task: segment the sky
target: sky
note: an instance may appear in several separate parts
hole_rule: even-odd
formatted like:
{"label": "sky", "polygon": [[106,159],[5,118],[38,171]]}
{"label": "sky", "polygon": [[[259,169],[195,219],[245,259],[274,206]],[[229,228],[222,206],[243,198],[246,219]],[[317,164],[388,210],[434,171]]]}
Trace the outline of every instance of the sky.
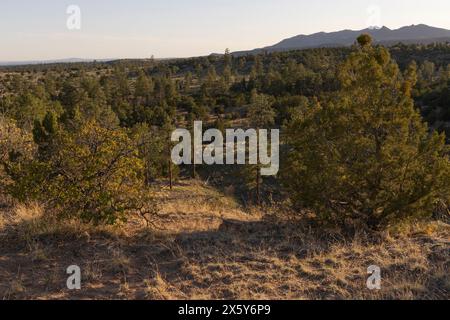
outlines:
{"label": "sky", "polygon": [[[326,32],[347,29],[359,30],[374,25],[395,28],[420,23],[450,29],[450,0],[252,0],[37,0],[0,0],[0,61],[47,60],[69,58],[87,58],[91,59],[114,58],[157,58],[197,56],[223,52],[227,47],[232,51],[252,49],[272,45],[286,38],[301,34],[309,34],[322,31]],[[75,5],[80,11],[67,11]]]}

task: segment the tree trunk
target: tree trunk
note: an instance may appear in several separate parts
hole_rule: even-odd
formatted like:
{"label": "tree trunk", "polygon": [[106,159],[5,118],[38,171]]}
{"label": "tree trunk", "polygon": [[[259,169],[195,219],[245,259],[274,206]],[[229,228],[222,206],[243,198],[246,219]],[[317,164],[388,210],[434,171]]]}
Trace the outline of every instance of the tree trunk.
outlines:
{"label": "tree trunk", "polygon": [[169,173],[169,182],[170,190],[174,189],[173,188],[173,172],[172,168],[171,151],[170,145],[169,143],[168,151],[169,159],[168,157]]}
{"label": "tree trunk", "polygon": [[260,171],[259,166],[256,166],[256,195],[257,205],[260,206],[261,204],[260,184]]}
{"label": "tree trunk", "polygon": [[145,173],[145,184],[148,188],[150,185],[150,177],[148,165],[146,162]]}

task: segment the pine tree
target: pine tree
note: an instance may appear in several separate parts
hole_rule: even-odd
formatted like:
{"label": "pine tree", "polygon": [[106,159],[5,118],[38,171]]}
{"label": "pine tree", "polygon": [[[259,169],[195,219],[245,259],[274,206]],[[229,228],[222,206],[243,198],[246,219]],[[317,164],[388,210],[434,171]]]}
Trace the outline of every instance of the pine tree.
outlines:
{"label": "pine tree", "polygon": [[[252,128],[256,129],[257,133],[261,129],[270,129],[270,127],[274,125],[276,113],[272,107],[272,102],[270,97],[266,95],[257,93],[254,89],[251,94],[251,103],[249,107],[248,112],[249,123]],[[256,201],[258,205],[261,205],[261,191],[263,182],[261,175],[261,165],[256,165],[254,166],[249,166],[244,170],[244,174],[245,174],[246,169],[250,169],[254,174],[255,178],[255,185]]]}
{"label": "pine tree", "polygon": [[227,86],[228,85],[229,85],[232,79],[232,56],[229,49],[228,48],[225,50],[224,59],[224,63],[223,80]]}
{"label": "pine tree", "polygon": [[136,104],[142,103],[142,102],[146,104],[144,105],[149,105],[151,95],[153,92],[154,87],[153,83],[143,71],[141,70],[138,77],[136,81],[134,94],[135,96]]}

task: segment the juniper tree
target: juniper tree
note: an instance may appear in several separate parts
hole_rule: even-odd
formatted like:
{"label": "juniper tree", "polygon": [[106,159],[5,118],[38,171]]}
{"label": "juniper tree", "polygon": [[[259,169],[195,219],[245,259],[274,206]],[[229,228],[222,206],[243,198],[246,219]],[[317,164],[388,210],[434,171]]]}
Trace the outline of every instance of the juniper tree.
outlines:
{"label": "juniper tree", "polygon": [[289,147],[283,174],[286,187],[294,204],[314,210],[319,217],[328,222],[341,223],[358,220],[373,228],[385,226],[393,222],[432,215],[434,203],[440,199],[448,199],[450,194],[450,164],[444,136],[430,131],[415,108],[410,92],[416,81],[416,70],[413,64],[402,74],[386,49],[372,46],[370,36],[359,37],[359,46],[340,67],[339,78],[342,88],[334,99],[318,105],[305,114],[296,116],[287,126],[286,141]]}

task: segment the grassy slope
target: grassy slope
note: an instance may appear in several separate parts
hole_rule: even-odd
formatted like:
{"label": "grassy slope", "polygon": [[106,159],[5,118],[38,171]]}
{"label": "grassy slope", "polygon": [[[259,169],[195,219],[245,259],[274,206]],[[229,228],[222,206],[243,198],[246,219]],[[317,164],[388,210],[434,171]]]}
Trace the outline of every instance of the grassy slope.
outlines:
{"label": "grassy slope", "polygon": [[[450,229],[448,224],[436,223],[420,225],[396,235],[382,234],[369,240],[366,235],[358,235],[352,240],[347,240],[332,232],[316,232],[302,223],[296,224],[286,221],[275,224],[263,218],[261,213],[256,210],[245,212],[231,199],[197,182],[186,182],[176,186],[174,191],[163,190],[159,195],[164,202],[157,226],[162,230],[154,231],[146,229],[140,220],[133,219],[120,228],[92,228],[73,223],[51,223],[42,218],[40,206],[31,206],[0,209],[0,299],[197,299],[380,299],[446,299],[450,299],[449,256]],[[65,268],[75,263],[82,268],[82,290],[76,292],[65,289],[66,279]],[[371,291],[366,288],[367,267],[374,264],[382,268],[382,291]]]}

